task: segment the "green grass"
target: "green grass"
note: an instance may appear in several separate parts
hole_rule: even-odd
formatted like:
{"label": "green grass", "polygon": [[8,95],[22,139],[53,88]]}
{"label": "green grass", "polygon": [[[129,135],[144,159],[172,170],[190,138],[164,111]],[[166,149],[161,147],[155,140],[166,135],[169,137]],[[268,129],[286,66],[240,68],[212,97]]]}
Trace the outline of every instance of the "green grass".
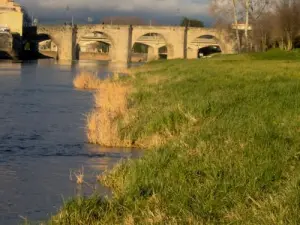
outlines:
{"label": "green grass", "polygon": [[76,199],[66,204],[58,215],[47,223],[52,225],[95,224],[267,224],[300,224],[300,63],[293,59],[300,59],[299,54],[294,52],[285,53],[286,58],[272,52],[259,54],[225,56],[201,60],[177,60],[153,62],[149,64],[130,81],[136,89],[130,98],[131,113],[135,114],[135,120],[123,127],[120,133],[136,142],[156,134],[165,140],[164,144],[146,152],[142,159],[127,161],[119,164],[104,178],[104,183],[112,188],[115,197],[109,200],[94,196],[88,199]]}
{"label": "green grass", "polygon": [[279,49],[273,49],[266,52],[260,53],[255,53],[249,54],[253,59],[266,60],[299,60],[300,58],[300,51],[297,49],[296,49],[289,51],[283,51]]}
{"label": "green grass", "polygon": [[295,49],[290,51],[283,51],[279,49],[272,49],[270,50],[265,52],[249,53],[236,54],[228,55],[218,54],[213,56],[214,59],[220,59],[229,61],[230,60],[287,60],[299,60],[300,58],[300,51],[299,49]]}

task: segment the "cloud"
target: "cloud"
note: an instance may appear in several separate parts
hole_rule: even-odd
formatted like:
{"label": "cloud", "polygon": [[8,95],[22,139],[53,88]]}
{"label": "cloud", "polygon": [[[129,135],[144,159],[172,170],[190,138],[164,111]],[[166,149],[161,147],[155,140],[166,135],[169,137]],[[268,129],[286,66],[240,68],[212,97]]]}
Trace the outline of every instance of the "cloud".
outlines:
{"label": "cloud", "polygon": [[133,12],[140,11],[156,13],[156,12],[175,13],[182,13],[192,15],[201,13],[206,15],[208,7],[208,0],[108,0],[84,0],[86,1],[78,0],[48,0],[44,1],[38,0],[18,0],[23,5],[33,7],[36,9],[47,9],[51,10],[56,9],[66,9],[67,5],[71,9],[88,9],[94,11],[98,10],[103,11],[108,10],[112,11],[127,12]]}
{"label": "cloud", "polygon": [[62,16],[62,14],[71,13],[80,15],[81,14],[86,14],[97,15],[97,17],[101,17],[101,15],[121,15],[123,14],[135,16],[140,15],[146,15],[159,18],[191,16],[199,18],[208,16],[208,5],[209,0],[83,0],[32,0],[18,0],[23,5],[33,14],[50,18]]}

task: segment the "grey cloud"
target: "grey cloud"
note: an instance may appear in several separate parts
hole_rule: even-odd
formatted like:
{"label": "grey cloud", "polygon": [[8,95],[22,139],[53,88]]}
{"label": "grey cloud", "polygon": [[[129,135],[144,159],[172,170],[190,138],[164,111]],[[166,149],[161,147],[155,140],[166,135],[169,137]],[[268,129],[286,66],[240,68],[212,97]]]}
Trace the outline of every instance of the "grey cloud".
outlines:
{"label": "grey cloud", "polygon": [[68,15],[66,14],[73,14],[81,18],[86,18],[90,15],[99,18],[106,16],[125,15],[147,17],[152,17],[166,21],[172,18],[179,18],[185,16],[191,16],[197,18],[208,20],[209,22],[208,7],[208,0],[18,0],[21,4],[28,8],[29,12],[46,20],[57,19],[62,19]]}

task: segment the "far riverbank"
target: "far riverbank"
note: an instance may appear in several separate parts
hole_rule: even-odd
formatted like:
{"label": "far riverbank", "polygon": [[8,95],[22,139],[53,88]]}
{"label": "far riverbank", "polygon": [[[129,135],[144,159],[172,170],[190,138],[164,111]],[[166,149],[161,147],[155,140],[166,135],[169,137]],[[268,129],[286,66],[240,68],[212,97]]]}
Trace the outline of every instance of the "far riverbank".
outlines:
{"label": "far riverbank", "polygon": [[[93,60],[108,61],[110,60],[110,56],[108,54],[94,53],[85,52],[81,52],[79,55],[79,59],[82,60]],[[139,53],[133,53],[132,56],[131,61],[134,62],[143,62],[147,61],[147,54]],[[52,58],[56,58],[57,54],[57,52],[51,51],[41,51],[41,54],[48,57]]]}

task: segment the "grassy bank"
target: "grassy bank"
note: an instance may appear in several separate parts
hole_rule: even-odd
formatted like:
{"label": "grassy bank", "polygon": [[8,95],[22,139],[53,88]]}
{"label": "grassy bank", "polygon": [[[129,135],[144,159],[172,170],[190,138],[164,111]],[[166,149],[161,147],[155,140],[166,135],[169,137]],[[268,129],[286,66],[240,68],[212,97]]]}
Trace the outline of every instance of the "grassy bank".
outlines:
{"label": "grassy bank", "polygon": [[259,55],[225,56],[202,60],[176,60],[151,63],[136,71],[135,76],[119,81],[129,83],[133,87],[127,101],[126,115],[130,115],[124,123],[124,116],[118,122],[119,137],[128,140],[134,144],[150,148],[141,159],[121,163],[102,177],[102,182],[113,189],[114,197],[109,200],[94,196],[88,199],[76,199],[66,204],[59,214],[47,223],[64,225],[81,224],[89,225],[98,224],[255,224],[300,224],[300,71],[300,63],[295,59],[299,59],[297,54],[290,53],[288,60],[283,60],[280,56],[272,57],[263,54]]}

